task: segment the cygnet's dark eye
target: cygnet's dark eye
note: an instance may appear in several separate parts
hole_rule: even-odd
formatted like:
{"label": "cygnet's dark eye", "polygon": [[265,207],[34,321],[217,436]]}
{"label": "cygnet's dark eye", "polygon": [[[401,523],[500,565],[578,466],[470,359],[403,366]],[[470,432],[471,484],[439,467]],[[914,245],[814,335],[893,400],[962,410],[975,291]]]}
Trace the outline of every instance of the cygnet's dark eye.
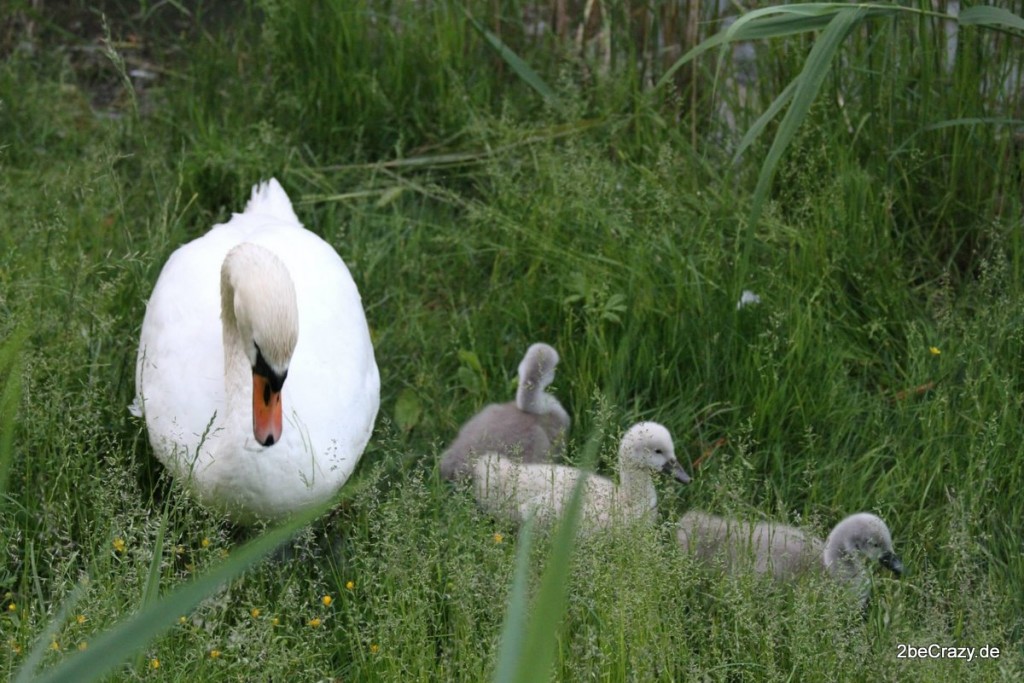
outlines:
{"label": "cygnet's dark eye", "polygon": [[654,452],[659,455],[663,455],[664,454],[663,449],[659,448],[655,448]]}

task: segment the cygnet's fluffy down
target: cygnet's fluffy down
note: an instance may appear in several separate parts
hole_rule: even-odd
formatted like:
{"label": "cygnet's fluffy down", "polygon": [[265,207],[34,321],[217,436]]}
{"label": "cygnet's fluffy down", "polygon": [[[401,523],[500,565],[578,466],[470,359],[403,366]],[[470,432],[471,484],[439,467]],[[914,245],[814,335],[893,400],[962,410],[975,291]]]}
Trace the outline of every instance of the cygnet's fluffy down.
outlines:
{"label": "cygnet's fluffy down", "polygon": [[771,574],[774,578],[785,580],[807,572],[826,571],[838,580],[854,587],[865,597],[869,581],[868,566],[878,563],[899,575],[903,570],[902,561],[894,554],[890,531],[881,519],[871,513],[859,513],[849,516],[836,525],[825,542],[795,527],[767,522],[753,523],[719,517],[698,511],[692,511],[681,517],[676,535],[683,550],[706,562],[721,561],[730,572],[741,566],[749,566],[759,574]]}
{"label": "cygnet's fluffy down", "polygon": [[519,384],[515,401],[489,405],[470,419],[461,429],[455,440],[442,455],[440,469],[443,479],[455,480],[468,476],[472,461],[477,455],[488,452],[529,463],[552,462],[562,454],[571,419],[558,400],[544,390],[553,382],[559,357],[555,349],[547,344],[537,343],[530,346],[519,366]]}
{"label": "cygnet's fluffy down", "polygon": [[756,574],[769,574],[778,579],[788,579],[797,574],[822,567],[824,543],[795,527],[766,522],[752,523],[720,517],[697,511],[690,511],[681,518],[678,526],[677,537],[683,549],[705,562],[721,561],[730,570],[749,562]]}
{"label": "cygnet's fluffy down", "polygon": [[582,515],[580,528],[586,532],[607,528],[616,522],[625,522],[652,517],[658,499],[651,474],[655,472],[670,474],[683,483],[689,483],[690,478],[677,461],[670,433],[662,425],[652,422],[641,422],[630,428],[622,439],[619,450],[619,483],[591,473],[563,465],[518,463],[496,453],[483,454],[472,465],[473,493],[481,507],[490,514],[522,523],[532,514],[548,520],[561,516],[570,499],[577,480],[584,479]]}

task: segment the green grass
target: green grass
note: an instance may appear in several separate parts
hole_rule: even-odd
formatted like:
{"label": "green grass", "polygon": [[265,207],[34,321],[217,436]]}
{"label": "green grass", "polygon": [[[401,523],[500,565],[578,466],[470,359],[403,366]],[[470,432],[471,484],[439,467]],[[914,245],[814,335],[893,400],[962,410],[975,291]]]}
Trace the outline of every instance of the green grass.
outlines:
{"label": "green grass", "polygon": [[[737,156],[742,135],[804,69],[817,32],[757,43],[755,80],[740,88],[732,66],[712,52],[669,73],[677,58],[721,27],[707,3],[689,24],[666,3],[599,3],[577,39],[581,7],[563,32],[535,33],[534,6],[514,1],[464,3],[479,28],[466,22],[462,4],[461,3],[241,3],[231,12],[197,4],[109,5],[109,50],[97,15],[71,2],[66,15],[22,1],[0,14],[0,375],[0,636],[0,675],[56,674],[83,646],[119,680],[479,680],[516,674],[518,647],[534,667],[552,646],[554,673],[561,680],[1018,680],[1024,672],[1024,560],[1021,555],[1024,363],[1024,159],[1020,140],[1024,59],[1019,31],[962,26],[956,60],[947,65],[944,25],[929,2],[855,26],[839,44],[778,162],[755,223],[759,181],[786,108]],[[382,407],[374,437],[335,510],[302,531],[285,555],[260,561],[273,542],[251,545],[177,488],[153,459],[142,425],[129,416],[137,338],[146,299],[168,254],[242,206],[253,182],[273,174],[283,182],[305,224],[338,248],[361,289],[382,376]],[[557,532],[536,528],[528,546],[517,529],[478,513],[469,494],[437,481],[436,457],[471,413],[514,392],[514,370],[528,344],[543,340],[563,355],[554,390],[575,420],[567,459],[611,472],[621,431],[642,418],[667,424],[693,485],[662,484],[657,526],[580,541],[569,558],[558,560]],[[874,510],[887,521],[909,572],[900,582],[880,575],[866,621],[842,591],[822,580],[777,587],[746,574],[722,578],[676,552],[672,521],[689,508],[804,524],[821,535],[851,511]],[[1000,647],[998,661],[897,660],[900,643]],[[154,82],[126,93],[126,73],[142,66],[158,74]],[[742,289],[757,291],[761,305],[735,309]],[[659,52],[658,41],[688,35],[690,42]],[[533,617],[526,638],[511,635]]]}

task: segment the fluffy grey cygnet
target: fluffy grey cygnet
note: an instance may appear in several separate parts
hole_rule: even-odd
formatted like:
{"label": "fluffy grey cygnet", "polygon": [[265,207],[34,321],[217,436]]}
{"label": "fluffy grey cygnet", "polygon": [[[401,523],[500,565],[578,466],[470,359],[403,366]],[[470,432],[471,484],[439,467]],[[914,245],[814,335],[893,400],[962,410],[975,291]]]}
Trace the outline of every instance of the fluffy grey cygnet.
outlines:
{"label": "fluffy grey cygnet", "polygon": [[683,483],[689,483],[690,478],[677,461],[670,432],[663,426],[653,422],[641,422],[630,428],[623,437],[619,450],[619,483],[579,469],[563,465],[518,463],[496,453],[483,454],[475,461],[472,468],[473,492],[480,506],[490,514],[520,523],[532,514],[548,520],[561,516],[570,499],[577,481],[584,477],[582,517],[580,527],[585,533],[609,527],[617,521],[627,522],[653,516],[658,499],[651,474],[655,472],[670,474]]}
{"label": "fluffy grey cygnet", "polygon": [[729,571],[750,562],[754,571],[761,574],[771,574],[775,579],[788,580],[806,572],[826,571],[836,579],[849,585],[861,593],[862,599],[866,599],[870,581],[868,566],[878,563],[899,575],[903,570],[902,562],[894,552],[889,529],[881,519],[870,513],[857,513],[846,518],[836,525],[825,542],[795,527],[767,522],[753,523],[724,518],[692,510],[681,518],[678,525],[677,538],[682,549],[707,562],[720,557]]}
{"label": "fluffy grey cygnet", "polygon": [[559,356],[554,348],[544,343],[530,345],[518,368],[519,384],[515,401],[487,406],[465,423],[454,441],[442,455],[440,469],[442,477],[448,480],[461,479],[469,474],[472,461],[480,453],[491,452],[528,463],[551,462],[564,452],[565,440],[570,424],[570,418],[558,400],[544,390],[553,382]]}
{"label": "fluffy grey cygnet", "polygon": [[870,582],[869,567],[877,563],[900,576],[903,572],[903,562],[894,552],[890,531],[885,523],[878,517],[870,513],[860,512],[847,517],[834,527],[826,540],[823,555],[824,566],[832,576],[856,589],[865,603],[870,593]]}

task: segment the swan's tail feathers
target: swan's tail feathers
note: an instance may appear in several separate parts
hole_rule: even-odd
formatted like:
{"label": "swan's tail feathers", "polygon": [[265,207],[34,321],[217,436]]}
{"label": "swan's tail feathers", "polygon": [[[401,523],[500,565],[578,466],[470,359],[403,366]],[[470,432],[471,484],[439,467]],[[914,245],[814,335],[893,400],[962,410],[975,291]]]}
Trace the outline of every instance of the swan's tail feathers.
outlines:
{"label": "swan's tail feathers", "polygon": [[246,205],[244,213],[255,213],[268,214],[285,222],[300,223],[293,209],[289,197],[276,179],[272,177],[267,181],[261,182],[253,187],[251,198]]}

